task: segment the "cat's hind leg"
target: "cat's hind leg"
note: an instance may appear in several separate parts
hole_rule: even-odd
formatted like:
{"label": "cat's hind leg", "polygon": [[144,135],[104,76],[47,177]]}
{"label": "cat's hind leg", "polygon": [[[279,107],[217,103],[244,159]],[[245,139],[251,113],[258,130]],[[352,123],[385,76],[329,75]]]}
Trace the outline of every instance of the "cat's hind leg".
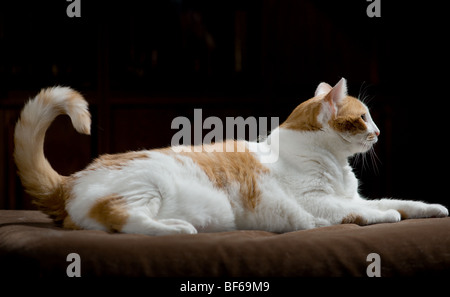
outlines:
{"label": "cat's hind leg", "polygon": [[[140,202],[128,204],[128,215],[126,223],[120,232],[127,233],[154,235],[189,234],[194,234],[198,233],[196,228],[190,223],[184,220],[178,219],[156,219],[158,213],[161,205],[161,197],[152,197],[150,198],[146,197],[146,199],[139,198]],[[142,203],[142,201],[146,201],[146,203]]]}
{"label": "cat's hind leg", "polygon": [[156,220],[148,216],[139,213],[139,210],[138,213],[134,213],[129,216],[127,222],[122,229],[121,232],[126,233],[153,235],[159,236],[160,235],[185,234],[197,234],[197,229],[193,225],[188,222],[184,220],[176,219],[168,219]]}

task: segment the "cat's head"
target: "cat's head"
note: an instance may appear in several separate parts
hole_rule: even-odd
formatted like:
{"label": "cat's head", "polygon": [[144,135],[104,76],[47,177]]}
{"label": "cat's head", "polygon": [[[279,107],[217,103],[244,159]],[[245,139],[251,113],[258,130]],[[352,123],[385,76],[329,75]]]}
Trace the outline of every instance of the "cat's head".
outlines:
{"label": "cat's head", "polygon": [[373,121],[366,105],[358,99],[347,94],[347,89],[346,80],[343,78],[333,87],[326,83],[320,83],[315,92],[315,96],[299,105],[280,127],[300,131],[317,132],[324,137],[334,138],[339,142],[340,146],[348,150],[348,155],[351,155],[368,151],[377,142],[380,131]]}

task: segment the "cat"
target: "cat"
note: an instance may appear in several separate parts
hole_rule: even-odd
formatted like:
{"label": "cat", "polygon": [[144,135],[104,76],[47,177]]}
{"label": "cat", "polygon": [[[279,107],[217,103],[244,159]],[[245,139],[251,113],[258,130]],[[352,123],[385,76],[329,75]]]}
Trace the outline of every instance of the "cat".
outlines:
{"label": "cat", "polygon": [[[116,232],[152,235],[187,234],[253,229],[279,233],[347,223],[362,225],[381,223],[393,223],[407,218],[448,217],[448,210],[443,205],[392,199],[367,200],[358,194],[358,181],[348,161],[351,156],[369,151],[377,141],[380,131],[372,119],[367,106],[358,99],[347,94],[347,81],[343,78],[333,87],[326,83],[319,84],[313,97],[297,106],[284,122],[272,131],[266,139],[255,143],[245,141],[227,140],[220,143],[204,145],[201,152],[175,152],[171,147],[100,156],[84,169],[69,176],[61,176],[51,166],[44,155],[43,146],[46,131],[57,115],[68,114],[75,129],[81,133],[90,134],[91,121],[87,103],[79,93],[67,87],[57,87],[44,89],[24,106],[15,129],[15,147],[14,156],[23,186],[34,198],[34,203],[56,223],[70,229],[92,229]],[[269,149],[278,153],[278,161],[271,163],[261,163],[259,152]],[[211,152],[211,145],[220,145],[227,149],[223,152]],[[250,151],[249,145],[259,146],[262,150]],[[278,141],[270,141],[276,136]]]}

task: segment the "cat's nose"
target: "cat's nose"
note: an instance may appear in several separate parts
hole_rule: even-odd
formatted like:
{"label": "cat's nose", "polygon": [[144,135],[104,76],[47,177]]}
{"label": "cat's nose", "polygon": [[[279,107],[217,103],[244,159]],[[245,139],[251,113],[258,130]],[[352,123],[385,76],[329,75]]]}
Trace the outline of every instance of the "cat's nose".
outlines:
{"label": "cat's nose", "polygon": [[378,130],[375,131],[376,136],[379,136],[380,135],[380,131]]}

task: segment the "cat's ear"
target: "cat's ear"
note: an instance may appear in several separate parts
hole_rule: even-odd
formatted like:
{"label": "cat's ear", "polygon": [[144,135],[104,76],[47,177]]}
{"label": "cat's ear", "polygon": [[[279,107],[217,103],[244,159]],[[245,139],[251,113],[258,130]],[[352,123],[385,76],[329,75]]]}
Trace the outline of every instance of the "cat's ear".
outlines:
{"label": "cat's ear", "polygon": [[347,79],[343,78],[331,89],[331,91],[327,94],[326,99],[327,100],[334,102],[335,104],[339,104],[347,95],[347,85],[346,80]]}
{"label": "cat's ear", "polygon": [[342,78],[328,93],[323,99],[323,103],[326,116],[329,120],[332,116],[332,115],[336,115],[341,102],[347,95],[347,86],[346,79]]}
{"label": "cat's ear", "polygon": [[332,88],[330,85],[324,82],[321,82],[316,89],[314,97],[316,97],[320,95],[326,94],[330,92]]}

